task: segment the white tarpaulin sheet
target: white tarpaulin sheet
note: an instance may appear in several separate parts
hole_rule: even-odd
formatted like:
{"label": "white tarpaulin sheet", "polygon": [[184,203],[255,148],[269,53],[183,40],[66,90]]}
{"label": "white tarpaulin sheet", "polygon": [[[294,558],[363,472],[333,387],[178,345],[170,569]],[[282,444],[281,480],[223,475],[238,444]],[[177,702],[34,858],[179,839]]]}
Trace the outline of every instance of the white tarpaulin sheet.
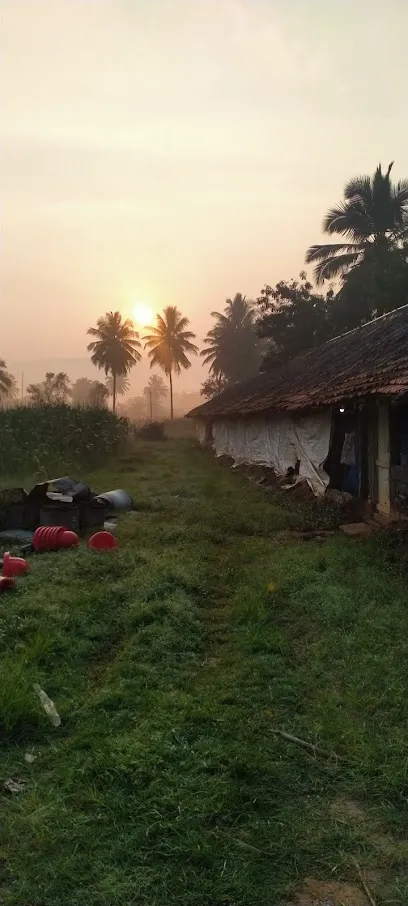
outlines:
{"label": "white tarpaulin sheet", "polygon": [[204,445],[206,436],[206,421],[202,418],[196,418],[195,421],[195,427],[196,435],[197,439],[201,445]]}
{"label": "white tarpaulin sheet", "polygon": [[330,477],[322,470],[322,464],[328,455],[331,427],[331,411],[325,412],[304,416],[278,415],[263,419],[259,418],[224,419],[215,421],[213,425],[214,448],[217,456],[228,455],[237,463],[254,464],[272,467],[278,475],[284,475],[290,466],[294,467],[297,460],[300,460],[299,477],[307,480],[316,495],[323,494]]}

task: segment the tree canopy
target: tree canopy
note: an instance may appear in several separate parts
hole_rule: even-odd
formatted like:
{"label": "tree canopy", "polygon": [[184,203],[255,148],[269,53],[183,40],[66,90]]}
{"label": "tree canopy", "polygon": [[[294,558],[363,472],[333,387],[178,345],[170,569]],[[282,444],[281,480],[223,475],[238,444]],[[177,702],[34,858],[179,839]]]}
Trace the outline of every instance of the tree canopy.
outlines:
{"label": "tree canopy", "polygon": [[209,365],[210,375],[214,378],[222,378],[225,383],[233,383],[251,376],[258,371],[261,360],[261,345],[255,328],[256,314],[253,303],[249,301],[241,293],[237,293],[233,299],[227,299],[223,313],[214,311],[210,314],[215,320],[215,324],[208,332],[204,342],[204,348],[201,353],[205,364]]}
{"label": "tree canopy", "polygon": [[26,391],[29,400],[32,405],[47,405],[67,403],[71,394],[71,386],[69,378],[67,374],[63,372],[55,373],[47,371],[44,381],[40,383],[28,385]]}
{"label": "tree canopy", "polygon": [[120,312],[110,311],[98,319],[96,327],[88,328],[88,334],[95,338],[88,346],[88,350],[91,354],[91,360],[96,366],[112,376],[112,398],[114,411],[116,406],[116,394],[117,380],[119,376],[126,376],[130,370],[141,358],[139,351],[140,345],[139,336],[132,323],[129,319],[123,320]]}
{"label": "tree canopy", "polygon": [[10,405],[17,399],[19,391],[18,389],[17,382],[14,376],[8,372],[6,362],[0,357],[0,405]]}
{"label": "tree canopy", "polygon": [[74,405],[91,406],[101,407],[105,405],[109,397],[109,392],[107,388],[102,382],[84,377],[80,377],[73,383],[71,391],[71,400]]}
{"label": "tree canopy", "polygon": [[156,418],[162,413],[162,404],[168,395],[168,391],[163,379],[160,375],[155,374],[151,375],[147,384],[144,388],[143,392],[146,402],[146,408],[151,418]]}
{"label": "tree canopy", "polygon": [[323,220],[323,231],[330,235],[337,234],[344,237],[345,242],[313,245],[306,252],[306,263],[315,263],[315,277],[318,284],[338,277],[346,277],[352,269],[368,263],[372,266],[377,261],[380,271],[389,252],[401,249],[408,236],[408,180],[403,180],[394,185],[391,176],[392,162],[384,174],[380,164],[372,177],[365,175],[352,178],[344,187],[344,200],[328,211]]}
{"label": "tree canopy", "polygon": [[259,336],[269,341],[261,367],[268,369],[279,363],[289,359],[323,343],[330,335],[331,327],[329,313],[334,294],[331,289],[326,295],[317,292],[307,278],[305,272],[301,272],[298,279],[278,282],[274,288],[266,284],[257,301],[260,313],[257,324]]}
{"label": "tree canopy", "polygon": [[171,414],[173,420],[173,384],[172,379],[173,373],[179,375],[182,369],[188,369],[192,366],[188,354],[196,355],[198,350],[192,341],[195,339],[195,334],[189,330],[189,320],[183,316],[176,306],[167,306],[161,314],[157,314],[156,325],[147,328],[148,333],[145,337],[145,349],[147,349],[150,360],[150,367],[159,366],[169,378]]}

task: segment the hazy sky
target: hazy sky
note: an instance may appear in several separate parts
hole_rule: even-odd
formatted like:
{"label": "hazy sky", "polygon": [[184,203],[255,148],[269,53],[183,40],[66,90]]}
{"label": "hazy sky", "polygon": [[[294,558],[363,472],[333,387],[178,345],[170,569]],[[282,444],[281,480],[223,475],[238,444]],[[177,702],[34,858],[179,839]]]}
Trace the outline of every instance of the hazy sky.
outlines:
{"label": "hazy sky", "polygon": [[[0,152],[1,238],[0,281],[2,322],[0,354],[8,360],[84,356],[86,330],[105,309],[119,309],[126,315],[140,301],[156,309],[176,303],[188,317],[201,340],[209,326],[209,311],[238,291],[256,297],[264,283],[296,275],[303,266],[305,248],[320,238],[320,222],[327,207],[341,198],[343,183],[355,173],[373,171],[377,163],[395,159],[395,176],[408,176],[407,56],[408,0],[102,0],[0,0]],[[195,366],[192,383],[198,385],[202,370]]]}

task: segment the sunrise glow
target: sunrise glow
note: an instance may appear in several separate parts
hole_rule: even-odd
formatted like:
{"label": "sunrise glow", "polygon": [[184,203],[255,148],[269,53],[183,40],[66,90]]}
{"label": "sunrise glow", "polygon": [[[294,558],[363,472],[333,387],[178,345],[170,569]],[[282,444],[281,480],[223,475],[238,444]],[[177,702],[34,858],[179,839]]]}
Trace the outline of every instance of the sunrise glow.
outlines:
{"label": "sunrise glow", "polygon": [[148,304],[144,303],[138,303],[134,305],[132,311],[134,320],[137,326],[142,328],[153,325],[155,321],[155,315],[153,310]]}

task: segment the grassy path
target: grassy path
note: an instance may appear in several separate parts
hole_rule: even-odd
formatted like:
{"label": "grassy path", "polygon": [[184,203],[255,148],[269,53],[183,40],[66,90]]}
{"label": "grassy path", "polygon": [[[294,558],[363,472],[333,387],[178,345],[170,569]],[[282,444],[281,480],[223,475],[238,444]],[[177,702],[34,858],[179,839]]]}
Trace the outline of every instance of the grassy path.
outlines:
{"label": "grassy path", "polygon": [[[0,849],[0,902],[22,906],[168,906],[280,906],[286,897],[303,906],[331,901],[336,906],[366,906],[353,861],[356,857],[381,904],[406,904],[408,897],[407,725],[408,679],[408,604],[405,581],[392,571],[373,543],[356,544],[338,536],[323,544],[288,543],[280,532],[297,521],[241,477],[222,468],[188,443],[169,443],[143,446],[135,461],[120,461],[116,472],[91,476],[96,489],[123,485],[135,496],[137,513],[122,520],[120,552],[101,557],[81,551],[36,558],[30,576],[15,597],[3,597],[0,618],[0,779],[25,780],[24,793],[0,795],[2,830]],[[273,727],[292,732],[341,755],[342,759],[316,757],[272,734]],[[63,719],[60,729],[50,726],[31,688],[36,681],[52,696]]]}

